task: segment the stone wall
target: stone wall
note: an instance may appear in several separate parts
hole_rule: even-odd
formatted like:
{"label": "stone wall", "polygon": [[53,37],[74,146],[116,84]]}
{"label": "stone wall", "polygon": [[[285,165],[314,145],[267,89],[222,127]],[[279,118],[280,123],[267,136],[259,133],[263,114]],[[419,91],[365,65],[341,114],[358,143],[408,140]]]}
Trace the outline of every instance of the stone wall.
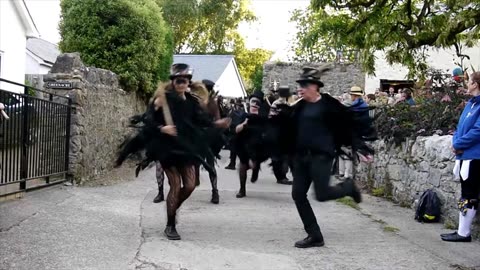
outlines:
{"label": "stone wall", "polygon": [[[365,84],[365,74],[360,67],[354,64],[348,64],[344,66],[336,65],[332,63],[331,65],[332,69],[324,74],[321,79],[325,85],[321,92],[327,92],[334,96],[342,94],[345,91],[349,91],[352,86],[357,85],[363,87]],[[325,63],[295,63],[273,62],[267,62],[264,67],[262,90],[267,93],[272,87],[272,82],[277,81],[281,85],[289,85],[293,91],[297,86],[296,81],[301,73],[303,67],[317,67],[325,65]]]}
{"label": "stone wall", "polygon": [[[426,189],[433,188],[437,193],[442,203],[442,214],[444,220],[456,222],[458,218],[457,202],[460,197],[460,184],[458,180],[455,180],[452,172],[454,164],[454,159],[450,149],[451,147],[452,136],[441,136],[435,135],[428,137],[419,137],[415,140],[410,140],[397,147],[393,145],[388,145],[383,141],[379,141],[374,144],[376,152],[374,161],[371,165],[363,163],[356,168],[357,172],[357,179],[372,190],[379,192],[399,203],[400,205],[413,208],[415,206],[414,201],[419,198]],[[414,213],[412,210],[412,219]]]}
{"label": "stone wall", "polygon": [[98,177],[111,168],[116,157],[116,152],[121,142],[133,131],[128,126],[128,118],[134,115],[145,111],[145,103],[134,94],[123,91],[119,86],[117,75],[107,70],[85,66],[82,62],[78,53],[60,55],[49,73],[43,77],[45,82],[72,82],[72,89],[44,89],[59,95],[68,96],[72,99],[73,106],[71,120],[71,132],[69,162],[69,170],[79,185]]}

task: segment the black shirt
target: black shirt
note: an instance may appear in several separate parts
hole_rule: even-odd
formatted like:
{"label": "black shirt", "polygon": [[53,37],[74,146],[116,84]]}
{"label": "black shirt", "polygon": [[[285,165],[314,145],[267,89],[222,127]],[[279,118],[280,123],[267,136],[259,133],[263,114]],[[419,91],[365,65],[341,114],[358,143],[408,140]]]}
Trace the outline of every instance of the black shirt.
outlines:
{"label": "black shirt", "polygon": [[306,102],[302,109],[299,113],[296,145],[298,151],[310,151],[314,153],[325,153],[333,156],[335,151],[334,131],[330,129],[328,125],[329,118],[334,115],[329,115],[327,103],[323,98],[314,103],[310,103]]}

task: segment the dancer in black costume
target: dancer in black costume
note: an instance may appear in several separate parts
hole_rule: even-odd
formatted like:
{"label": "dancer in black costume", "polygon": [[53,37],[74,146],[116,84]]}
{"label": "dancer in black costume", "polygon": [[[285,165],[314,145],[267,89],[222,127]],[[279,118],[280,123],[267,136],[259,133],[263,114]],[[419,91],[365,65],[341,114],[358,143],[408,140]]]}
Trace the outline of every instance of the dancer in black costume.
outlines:
{"label": "dancer in black costume", "polygon": [[327,201],[350,195],[357,203],[361,202],[361,194],[351,178],[334,186],[330,186],[330,176],[332,172],[332,164],[336,156],[341,155],[341,146],[351,146],[353,155],[373,155],[373,150],[366,145],[365,141],[374,139],[372,124],[370,120],[361,117],[365,112],[351,111],[334,98],[319,91],[323,84],[320,80],[320,76],[324,70],[319,70],[312,68],[305,68],[299,80],[299,93],[303,99],[296,104],[291,118],[290,141],[296,146],[292,149],[295,154],[293,175],[294,179],[292,190],[292,196],[308,236],[304,239],[295,243],[297,248],[305,248],[324,245],[324,240],[313,211],[307,198],[307,193],[313,181],[317,201]]}
{"label": "dancer in black costume", "polygon": [[236,127],[235,148],[240,161],[239,175],[240,183],[240,189],[236,196],[238,198],[242,198],[246,196],[246,188],[247,170],[252,169],[251,183],[257,182],[261,164],[269,158],[269,151],[265,136],[266,126],[268,122],[268,117],[260,113],[262,110],[264,96],[263,92],[257,90],[249,97],[249,113],[243,117],[246,119]]}
{"label": "dancer in black costume", "polygon": [[146,148],[146,159],[138,165],[137,171],[147,167],[150,162],[159,160],[169,180],[170,190],[167,197],[167,223],[165,234],[169,240],[179,240],[180,236],[176,230],[176,211],[195,189],[195,165],[201,163],[211,174],[216,172],[204,161],[208,155],[212,156],[204,128],[216,126],[223,128],[228,127],[230,120],[222,119],[213,123],[201,107],[197,98],[187,91],[192,78],[192,71],[187,64],[174,64],[170,75],[171,83],[158,89],[145,117],[145,125],[137,136],[124,143],[117,162],[118,167],[131,154]]}

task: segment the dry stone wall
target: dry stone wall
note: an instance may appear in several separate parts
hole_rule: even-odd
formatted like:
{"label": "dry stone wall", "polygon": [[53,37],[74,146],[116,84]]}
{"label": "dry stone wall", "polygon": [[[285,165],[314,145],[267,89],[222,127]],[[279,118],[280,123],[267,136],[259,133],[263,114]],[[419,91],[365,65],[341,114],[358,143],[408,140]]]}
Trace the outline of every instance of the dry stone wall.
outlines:
{"label": "dry stone wall", "polygon": [[[365,84],[365,74],[358,65],[354,64],[338,65],[330,63],[331,70],[324,73],[321,79],[325,85],[321,92],[327,92],[335,96],[340,95],[345,91],[349,91],[352,86],[357,85],[363,87]],[[324,63],[297,63],[275,62],[267,62],[264,66],[262,89],[264,92],[268,93],[272,87],[272,83],[276,81],[281,85],[289,85],[293,91],[297,86],[296,80],[298,79],[303,67],[312,67],[317,68],[326,64]]]}
{"label": "dry stone wall", "polygon": [[133,93],[127,93],[120,88],[117,75],[110,71],[92,67],[86,67],[82,62],[78,53],[70,53],[60,55],[51,70],[44,78],[44,82],[71,82],[72,89],[45,89],[61,96],[69,96],[72,100],[73,106],[71,118],[71,131],[69,161],[69,171],[77,182],[81,184],[97,178],[107,171],[112,168],[119,145],[133,131],[128,126],[128,118],[138,113],[145,111],[145,103]]}

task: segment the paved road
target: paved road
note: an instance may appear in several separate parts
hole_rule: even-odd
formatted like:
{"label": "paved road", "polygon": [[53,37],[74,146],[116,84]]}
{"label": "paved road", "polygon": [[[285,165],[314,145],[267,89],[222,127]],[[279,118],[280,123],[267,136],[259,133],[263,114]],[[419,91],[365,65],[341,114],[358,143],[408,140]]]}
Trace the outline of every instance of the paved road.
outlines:
{"label": "paved road", "polygon": [[[183,241],[168,241],[162,234],[166,222],[165,203],[155,204],[151,202],[156,194],[153,169],[143,172],[139,178],[126,182],[110,186],[81,188],[61,186],[30,193],[24,199],[0,204],[0,269],[228,269],[466,269],[480,268],[480,243],[445,243],[439,240],[438,234],[444,231],[440,224],[418,224],[413,219],[413,210],[398,207],[379,199],[366,196],[359,210],[338,202],[312,203],[325,236],[326,247],[303,250],[294,248],[293,243],[305,236],[290,195],[290,187],[276,184],[269,170],[264,167],[258,182],[247,186],[247,198],[235,199],[235,192],[238,186],[236,172],[219,169],[221,204],[215,205],[209,204],[210,190],[206,175],[202,174],[202,184],[180,210],[178,230],[182,237]],[[225,161],[219,161],[219,167],[224,168]]]}

